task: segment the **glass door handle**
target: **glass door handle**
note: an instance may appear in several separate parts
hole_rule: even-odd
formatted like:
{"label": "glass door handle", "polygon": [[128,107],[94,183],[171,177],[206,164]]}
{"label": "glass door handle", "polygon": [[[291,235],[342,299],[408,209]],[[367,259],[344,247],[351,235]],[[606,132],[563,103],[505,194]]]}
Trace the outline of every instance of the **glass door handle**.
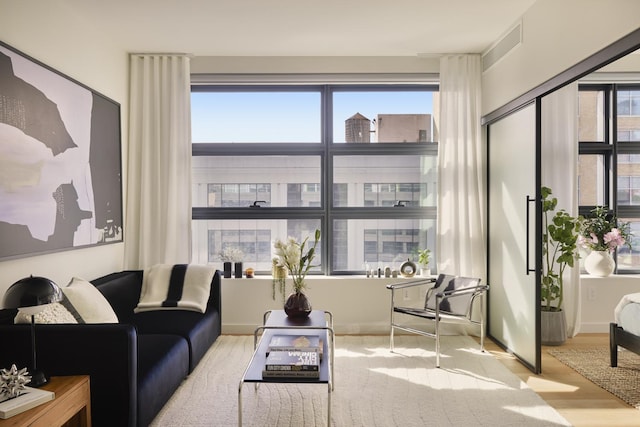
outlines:
{"label": "glass door handle", "polygon": [[528,274],[537,270],[530,268],[530,206],[532,202],[536,202],[536,199],[531,197],[528,194],[526,197],[526,224],[525,228],[526,238],[526,275],[530,275]]}

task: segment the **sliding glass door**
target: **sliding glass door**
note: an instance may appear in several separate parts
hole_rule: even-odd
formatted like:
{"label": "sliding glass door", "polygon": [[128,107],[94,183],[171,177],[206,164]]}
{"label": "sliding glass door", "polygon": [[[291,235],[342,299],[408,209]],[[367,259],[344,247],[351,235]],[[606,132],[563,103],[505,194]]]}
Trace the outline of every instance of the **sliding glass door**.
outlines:
{"label": "sliding glass door", "polygon": [[538,326],[538,294],[536,278],[536,238],[539,234],[536,224],[538,216],[536,198],[538,183],[536,107],[536,103],[531,104],[493,122],[488,125],[489,203],[488,255],[489,259],[488,280],[490,285],[488,334],[503,347],[513,353],[534,372],[540,372],[540,352]]}

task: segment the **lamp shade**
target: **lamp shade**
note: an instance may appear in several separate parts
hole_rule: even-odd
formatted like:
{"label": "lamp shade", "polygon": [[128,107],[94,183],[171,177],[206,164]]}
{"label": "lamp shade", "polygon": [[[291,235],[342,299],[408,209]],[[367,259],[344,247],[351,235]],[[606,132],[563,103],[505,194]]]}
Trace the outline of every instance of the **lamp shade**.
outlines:
{"label": "lamp shade", "polygon": [[30,307],[35,307],[61,301],[63,298],[62,290],[51,280],[43,277],[35,276],[31,276],[22,279],[16,282],[9,287],[4,296],[3,303],[4,308],[13,309],[22,309]]}

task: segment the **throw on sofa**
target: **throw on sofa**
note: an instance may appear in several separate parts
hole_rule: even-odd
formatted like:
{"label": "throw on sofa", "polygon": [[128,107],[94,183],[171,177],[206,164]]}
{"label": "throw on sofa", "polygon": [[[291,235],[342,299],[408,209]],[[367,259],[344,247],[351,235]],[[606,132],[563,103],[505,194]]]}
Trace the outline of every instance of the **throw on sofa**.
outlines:
{"label": "throw on sofa", "polygon": [[[36,324],[37,367],[50,376],[90,374],[92,423],[94,427],[131,426],[147,426],[162,408],[188,374],[190,374],[221,332],[221,292],[220,275],[217,270],[213,277],[205,313],[182,310],[165,310],[133,312],[139,302],[143,283],[143,270],[112,273],[92,281],[116,314],[119,323],[53,324]],[[8,367],[14,363],[21,368],[31,366],[31,352],[30,329],[26,324],[12,324],[17,310],[2,310],[0,314],[0,337],[0,367]]]}

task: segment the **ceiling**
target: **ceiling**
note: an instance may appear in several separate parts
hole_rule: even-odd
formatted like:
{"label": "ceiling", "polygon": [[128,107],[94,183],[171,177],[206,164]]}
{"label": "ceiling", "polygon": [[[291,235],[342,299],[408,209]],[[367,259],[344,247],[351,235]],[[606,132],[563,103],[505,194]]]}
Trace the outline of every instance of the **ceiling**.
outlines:
{"label": "ceiling", "polygon": [[58,0],[61,13],[72,15],[99,31],[127,52],[171,53],[189,53],[198,56],[398,56],[435,55],[450,53],[480,53],[487,49],[514,25],[536,0],[314,0],[109,0]]}

